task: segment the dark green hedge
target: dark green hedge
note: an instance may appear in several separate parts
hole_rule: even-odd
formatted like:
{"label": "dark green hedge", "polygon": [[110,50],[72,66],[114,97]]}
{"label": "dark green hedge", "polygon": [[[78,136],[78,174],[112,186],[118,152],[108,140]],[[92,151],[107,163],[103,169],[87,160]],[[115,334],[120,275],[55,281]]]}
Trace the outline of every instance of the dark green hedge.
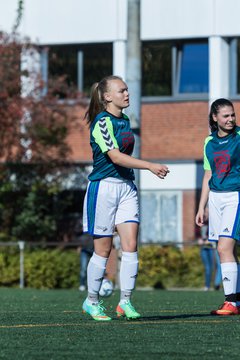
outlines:
{"label": "dark green hedge", "polygon": [[169,247],[153,246],[145,246],[139,249],[139,269],[138,286],[151,286],[157,288],[182,287],[204,287],[204,271],[200,256],[200,252],[199,247],[195,246],[188,247],[182,250],[178,248],[167,246]]}
{"label": "dark green hedge", "polygon": [[[203,287],[204,281],[203,268],[198,247],[188,247],[183,250],[173,247],[164,247],[152,245],[153,246],[142,246],[139,250],[139,274],[137,282],[137,286],[149,286],[157,288],[182,287]],[[54,288],[77,288],[79,285],[79,253],[74,249],[69,250],[53,249],[26,249],[24,252],[24,279],[26,287],[35,288],[45,288],[49,289]],[[19,285],[19,253],[18,248],[12,248],[6,247],[0,249],[0,286],[10,286],[14,287]]]}
{"label": "dark green hedge", "polygon": [[[49,289],[56,288],[70,288],[79,286],[79,255],[76,250],[58,250],[46,249],[42,250],[38,249],[33,251],[28,250],[24,251],[24,282],[26,287],[41,289],[45,288]],[[6,247],[0,254],[0,286],[19,286],[19,252],[15,249],[13,250]]]}

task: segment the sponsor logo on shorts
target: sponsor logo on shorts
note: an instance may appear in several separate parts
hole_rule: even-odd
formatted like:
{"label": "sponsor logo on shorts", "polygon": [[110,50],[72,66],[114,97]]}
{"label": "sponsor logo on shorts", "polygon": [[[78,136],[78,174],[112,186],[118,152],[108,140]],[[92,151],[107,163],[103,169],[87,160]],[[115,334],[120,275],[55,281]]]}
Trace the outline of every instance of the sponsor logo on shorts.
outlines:
{"label": "sponsor logo on shorts", "polygon": [[224,277],[223,282],[226,281],[224,282],[229,281],[231,280],[227,277]]}
{"label": "sponsor logo on shorts", "polygon": [[131,278],[135,278],[136,279],[138,275],[139,274],[137,274],[130,277]]}
{"label": "sponsor logo on shorts", "polygon": [[226,228],[222,231],[225,233],[229,233],[230,232],[228,228]]}
{"label": "sponsor logo on shorts", "polygon": [[103,226],[97,226],[97,229],[99,229],[103,231],[104,232],[106,232],[108,228]]}
{"label": "sponsor logo on shorts", "polygon": [[213,232],[212,233],[211,231],[210,236],[212,239],[215,235],[215,233]]}

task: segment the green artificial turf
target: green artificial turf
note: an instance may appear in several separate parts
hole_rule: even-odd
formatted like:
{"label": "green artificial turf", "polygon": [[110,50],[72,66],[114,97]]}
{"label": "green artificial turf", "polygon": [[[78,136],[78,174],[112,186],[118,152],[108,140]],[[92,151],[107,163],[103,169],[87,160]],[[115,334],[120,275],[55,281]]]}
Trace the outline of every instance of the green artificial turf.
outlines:
{"label": "green artificial turf", "polygon": [[75,359],[177,359],[239,359],[240,316],[230,316],[222,317],[210,315],[210,310],[216,308],[223,300],[223,293],[214,291],[207,292],[195,291],[167,291],[163,290],[147,291],[138,290],[134,292],[132,301],[137,310],[142,314],[142,318],[134,321],[129,321],[122,319],[117,319],[114,312],[120,293],[116,291],[111,297],[105,299],[105,306],[109,309],[107,313],[113,317],[112,321],[104,323],[95,321],[81,312],[81,305],[86,295],[75,290],[50,290],[10,289],[0,288],[1,305],[0,310],[0,359],[24,359],[28,360]]}

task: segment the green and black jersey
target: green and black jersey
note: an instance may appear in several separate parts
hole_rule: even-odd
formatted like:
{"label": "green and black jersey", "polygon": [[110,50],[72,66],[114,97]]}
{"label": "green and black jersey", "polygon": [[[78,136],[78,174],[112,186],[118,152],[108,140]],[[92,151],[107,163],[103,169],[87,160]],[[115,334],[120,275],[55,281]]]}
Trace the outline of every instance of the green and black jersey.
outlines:
{"label": "green and black jersey", "polygon": [[204,170],[212,170],[212,176],[209,182],[209,186],[210,190],[215,191],[222,192],[240,191],[240,127],[237,125],[233,132],[228,135],[224,137],[220,137],[217,135],[217,131],[214,132],[209,136],[205,139],[204,150]]}
{"label": "green and black jersey", "polygon": [[97,115],[90,128],[90,144],[92,148],[93,156],[93,170],[89,176],[89,181],[97,181],[109,177],[122,178],[130,180],[134,180],[134,170],[113,164],[107,153],[110,150],[115,149],[119,149],[120,152],[130,155],[132,154],[134,145],[134,136],[130,126],[129,118],[124,114],[118,118],[105,111]]}

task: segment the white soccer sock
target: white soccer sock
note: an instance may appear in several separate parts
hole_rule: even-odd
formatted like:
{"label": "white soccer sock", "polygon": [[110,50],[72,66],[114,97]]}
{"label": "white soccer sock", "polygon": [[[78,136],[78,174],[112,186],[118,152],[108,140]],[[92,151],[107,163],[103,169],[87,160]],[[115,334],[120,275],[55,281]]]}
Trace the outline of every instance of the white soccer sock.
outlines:
{"label": "white soccer sock", "polygon": [[235,301],[231,299],[229,300],[227,299],[228,295],[232,295],[232,294],[236,296],[237,282],[238,267],[236,262],[233,262],[229,263],[222,263],[221,265],[222,275],[223,287],[226,300],[226,301],[230,301],[232,304],[236,306],[236,299]]}
{"label": "white soccer sock", "polygon": [[131,294],[133,289],[134,289],[138,272],[138,253],[137,251],[135,252],[122,252],[122,256],[120,270],[120,281],[121,297],[120,302],[122,302],[130,299]]}
{"label": "white soccer sock", "polygon": [[89,301],[95,302],[98,301],[98,295],[104,275],[106,269],[106,265],[108,258],[105,258],[98,255],[94,252],[89,262],[87,270],[87,277],[88,293],[88,297]]}
{"label": "white soccer sock", "polygon": [[237,296],[237,306],[240,306],[240,264],[238,264],[237,267],[238,271],[237,280],[237,286],[236,290]]}

